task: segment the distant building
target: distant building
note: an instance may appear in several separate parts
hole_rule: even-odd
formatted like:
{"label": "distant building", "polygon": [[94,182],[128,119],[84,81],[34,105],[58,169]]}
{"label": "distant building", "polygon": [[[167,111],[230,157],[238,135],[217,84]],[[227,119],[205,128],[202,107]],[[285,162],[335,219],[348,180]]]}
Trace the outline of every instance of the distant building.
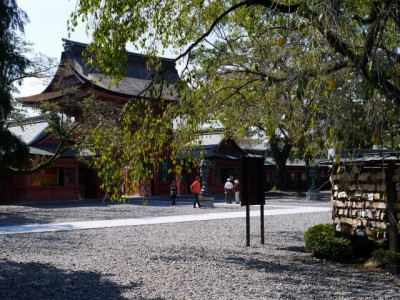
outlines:
{"label": "distant building", "polygon": [[[138,99],[151,97],[150,92],[145,90],[153,81],[158,82],[161,77],[171,84],[176,83],[179,77],[173,60],[161,58],[161,62],[165,70],[160,76],[153,70],[147,70],[147,56],[128,52],[127,72],[124,78],[116,86],[111,78],[103,78],[101,72],[92,67],[87,66],[85,58],[82,54],[88,45],[68,40],[63,38],[64,48],[58,69],[53,79],[44,91],[39,94],[18,99],[26,106],[34,107],[45,101],[60,101],[67,99],[74,101],[79,101],[89,96],[94,96],[97,102],[105,103],[109,109],[109,113],[120,111],[121,107],[130,100],[134,101]],[[22,202],[58,200],[69,200],[81,198],[98,198],[103,196],[100,186],[100,182],[95,171],[78,163],[73,152],[67,152],[52,166],[34,174],[19,175],[13,174],[0,174],[3,180],[0,181],[0,198],[1,202],[10,200]],[[29,144],[32,159],[43,155],[48,157],[54,153],[57,143],[51,136],[44,132],[48,125],[42,120],[28,120],[23,129],[15,126],[12,130]],[[73,106],[64,107],[65,114],[79,121],[82,117],[81,112]],[[163,94],[164,99],[171,101],[177,101],[177,96],[173,89],[167,87]],[[159,193],[158,186],[158,178],[155,177],[154,182],[149,182],[145,189],[152,190],[153,195]],[[158,101],[154,101],[156,106]]]}
{"label": "distant building", "polygon": [[[146,56],[140,54],[127,52],[127,72],[117,85],[111,77],[103,77],[101,72],[93,67],[87,65],[87,62],[82,53],[86,51],[87,44],[71,41],[63,38],[64,50],[61,55],[61,60],[57,71],[53,79],[44,91],[39,94],[27,97],[19,98],[24,105],[34,107],[44,101],[58,101],[67,97],[75,101],[79,101],[89,96],[95,96],[97,101],[105,101],[110,108],[119,110],[122,104],[126,103],[130,100],[135,100],[151,97],[150,92],[145,90],[151,84],[153,80],[165,79],[168,83],[173,84],[180,79],[173,60],[164,58],[160,59],[165,70],[161,75],[157,75],[156,70],[148,70],[146,64],[148,60]],[[177,96],[173,89],[166,87],[163,91],[163,97],[168,100],[173,101],[177,101]],[[81,117],[79,111],[71,109],[65,108],[65,113],[78,119]]]}
{"label": "distant building", "polygon": [[[38,201],[69,200],[77,199],[85,197],[90,198],[94,198],[101,197],[100,182],[95,171],[89,167],[77,161],[75,157],[77,153],[73,149],[62,153],[60,157],[50,166],[32,174],[22,174],[10,172],[1,174],[0,196],[1,202],[7,201],[20,202]],[[46,120],[38,118],[29,118],[21,124],[14,124],[9,127],[10,131],[26,143],[29,147],[31,160],[42,161],[46,160],[56,153],[58,144],[53,135],[45,131],[50,127]],[[82,156],[92,156],[92,153],[88,152],[79,154]]]}
{"label": "distant building", "polygon": [[[224,185],[227,179],[227,178],[240,179],[240,160],[241,156],[247,155],[247,152],[240,148],[234,140],[230,139],[225,139],[221,133],[204,133],[199,135],[197,142],[201,145],[197,150],[193,150],[190,155],[194,157],[200,157],[200,151],[204,151],[204,159],[211,161],[211,165],[208,180],[208,188],[211,193],[216,195],[224,193]],[[196,176],[199,175],[199,166],[193,166],[192,169],[184,171],[179,178],[179,187],[181,195],[190,193],[189,188],[190,184],[194,181]]]}
{"label": "distant building", "polygon": [[[204,158],[212,162],[207,183],[209,191],[215,195],[224,193],[224,185],[227,178],[242,180],[241,175],[241,157],[250,155],[253,156],[261,156],[265,158],[264,169],[265,186],[267,191],[273,188],[275,184],[276,166],[273,160],[271,152],[267,144],[256,140],[252,143],[248,143],[240,145],[231,139],[226,139],[221,132],[215,132],[211,133],[204,133],[200,134],[197,140],[203,146]],[[308,175],[308,170],[304,161],[296,159],[297,160],[288,160],[286,167],[286,179],[287,189],[293,191],[307,191],[310,185],[311,181]],[[193,168],[184,172],[181,176],[180,189],[181,194],[189,193],[188,186],[199,173],[199,166],[193,166]],[[329,176],[329,168],[325,166],[320,166],[316,179],[317,187],[327,191],[330,187]],[[191,155],[195,157],[199,155],[195,150]]]}

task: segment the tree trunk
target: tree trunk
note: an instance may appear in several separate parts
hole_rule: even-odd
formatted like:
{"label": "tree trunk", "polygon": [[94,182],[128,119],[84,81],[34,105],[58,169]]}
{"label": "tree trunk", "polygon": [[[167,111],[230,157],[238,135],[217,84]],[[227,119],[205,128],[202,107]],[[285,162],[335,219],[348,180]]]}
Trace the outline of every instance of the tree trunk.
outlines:
{"label": "tree trunk", "polygon": [[286,163],[293,145],[288,144],[284,144],[284,146],[280,150],[278,143],[279,142],[275,142],[271,141],[270,144],[272,152],[272,154],[276,164],[276,170],[275,189],[284,191],[287,187],[285,178],[286,170]]}
{"label": "tree trunk", "polygon": [[283,164],[276,162],[276,169],[275,184],[274,189],[283,191],[286,190],[287,187],[285,178],[286,168],[286,164]]}

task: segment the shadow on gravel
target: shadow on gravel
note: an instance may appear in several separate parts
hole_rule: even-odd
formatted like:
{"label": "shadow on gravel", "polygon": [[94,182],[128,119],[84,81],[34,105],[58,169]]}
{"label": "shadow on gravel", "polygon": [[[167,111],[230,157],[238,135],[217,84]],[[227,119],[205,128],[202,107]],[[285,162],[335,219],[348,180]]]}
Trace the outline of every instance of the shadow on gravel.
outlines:
{"label": "shadow on gravel", "polygon": [[[227,262],[239,265],[260,272],[264,272],[270,274],[275,274],[268,280],[276,281],[277,284],[281,284],[283,279],[286,285],[294,286],[305,283],[312,283],[309,287],[309,294],[316,296],[311,299],[318,299],[317,294],[325,295],[329,294],[337,296],[341,299],[365,299],[366,290],[375,292],[379,295],[387,295],[387,299],[400,299],[400,288],[396,287],[392,276],[384,276],[380,273],[322,260],[306,257],[298,256],[294,253],[283,256],[269,257],[265,259],[257,259],[242,257],[231,257],[227,258]],[[368,283],[368,288],[365,287]]]}
{"label": "shadow on gravel", "polygon": [[51,209],[55,208],[59,209],[66,208],[74,208],[95,207],[106,207],[110,205],[121,204],[117,202],[105,201],[104,201],[96,199],[97,200],[84,200],[80,201],[60,202],[54,202],[40,203],[24,204],[24,206],[28,207],[44,209]]}
{"label": "shadow on gravel", "polygon": [[34,224],[37,223],[37,218],[33,217],[32,218],[28,216],[28,218],[26,213],[14,212],[1,212],[0,215],[0,226],[2,226],[7,223],[7,226],[14,225]]}
{"label": "shadow on gravel", "polygon": [[277,248],[277,250],[283,250],[292,252],[305,253],[305,247],[303,246],[291,246],[287,247]]}
{"label": "shadow on gravel", "polygon": [[51,265],[31,262],[27,263],[19,263],[7,260],[0,260],[0,299],[11,299],[15,300],[30,299],[34,300],[51,299],[55,300],[62,299],[127,299],[121,296],[122,292],[126,289],[130,289],[140,286],[134,283],[128,286],[120,286],[102,277],[100,273],[81,271],[69,271],[58,269]]}
{"label": "shadow on gravel", "polygon": [[241,265],[243,265],[250,269],[255,269],[260,271],[269,272],[275,272],[279,273],[284,272],[288,272],[293,267],[286,265],[280,264],[279,261],[273,262],[250,258],[234,257],[228,257],[230,258],[226,258],[227,262],[234,263]]}

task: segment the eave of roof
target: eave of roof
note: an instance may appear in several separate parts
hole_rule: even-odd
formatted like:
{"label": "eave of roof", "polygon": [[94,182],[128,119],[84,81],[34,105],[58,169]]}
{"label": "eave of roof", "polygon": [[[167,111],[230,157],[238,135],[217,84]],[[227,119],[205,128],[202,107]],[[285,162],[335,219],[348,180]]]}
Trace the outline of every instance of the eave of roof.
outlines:
{"label": "eave of roof", "polygon": [[33,96],[21,97],[17,99],[17,100],[23,103],[37,103],[43,101],[52,100],[64,97],[66,97],[72,94],[77,92],[78,88],[72,88],[68,89],[62,90],[32,95]]}
{"label": "eave of roof", "polygon": [[[56,152],[58,148],[57,145],[35,145],[29,147],[30,151],[30,154],[46,156],[53,156]],[[74,157],[78,155],[86,157],[94,156],[92,152],[88,150],[86,150],[79,152],[75,150],[72,149],[64,151],[61,155],[61,157]]]}
{"label": "eave of roof", "polygon": [[[371,155],[370,156],[356,157],[342,157],[340,160],[341,163],[348,164],[354,164],[354,165],[358,164],[371,163],[371,162],[377,164],[379,163],[384,164],[387,162],[391,161],[400,162],[400,157],[392,155],[383,156],[379,156]],[[336,162],[331,159],[326,159],[324,160],[317,160],[317,164],[320,165],[332,165]]]}

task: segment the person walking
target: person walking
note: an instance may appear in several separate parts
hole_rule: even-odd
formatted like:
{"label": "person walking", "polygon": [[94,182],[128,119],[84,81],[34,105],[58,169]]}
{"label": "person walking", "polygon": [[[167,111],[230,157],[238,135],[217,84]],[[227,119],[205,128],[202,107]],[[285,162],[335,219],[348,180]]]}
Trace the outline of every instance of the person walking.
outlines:
{"label": "person walking", "polygon": [[235,200],[236,204],[240,204],[240,185],[238,180],[235,180],[234,183],[233,190],[235,194]]}
{"label": "person walking", "polygon": [[195,181],[191,184],[190,189],[193,194],[195,199],[193,204],[193,208],[196,208],[196,202],[198,206],[200,209],[202,206],[200,205],[199,198],[199,194],[201,189],[200,184],[200,178],[201,177],[197,176]]}
{"label": "person walking", "polygon": [[232,201],[232,197],[233,185],[230,178],[228,178],[224,186],[225,194],[225,199],[226,203],[231,204]]}
{"label": "person walking", "polygon": [[171,202],[171,206],[176,206],[176,202],[175,201],[177,194],[177,186],[175,181],[172,181],[170,187]]}

